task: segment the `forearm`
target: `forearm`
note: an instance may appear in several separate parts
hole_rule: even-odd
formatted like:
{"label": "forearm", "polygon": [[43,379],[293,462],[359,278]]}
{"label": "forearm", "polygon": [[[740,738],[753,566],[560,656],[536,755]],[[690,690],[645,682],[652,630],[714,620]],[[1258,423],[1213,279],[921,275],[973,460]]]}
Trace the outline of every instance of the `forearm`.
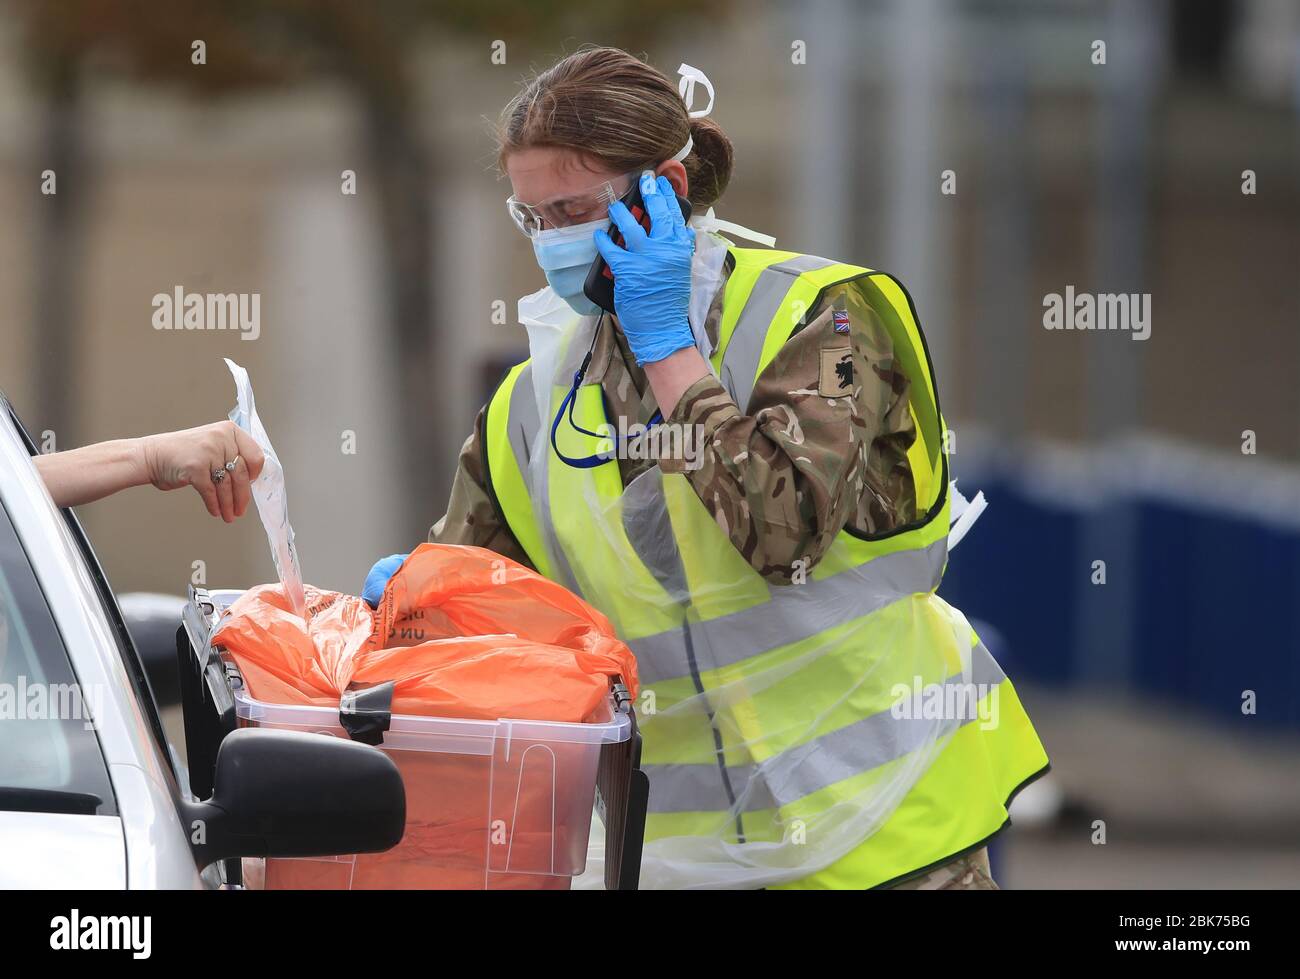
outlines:
{"label": "forearm", "polygon": [[679,350],[662,360],[644,365],[646,377],[654,393],[657,404],[665,419],[672,415],[685,391],[698,380],[711,373],[707,363],[697,348],[692,346]]}
{"label": "forearm", "polygon": [[95,501],[129,487],[149,483],[149,479],[143,455],[141,438],[108,441],[70,450],[34,456],[34,464],[58,507],[71,507]]}

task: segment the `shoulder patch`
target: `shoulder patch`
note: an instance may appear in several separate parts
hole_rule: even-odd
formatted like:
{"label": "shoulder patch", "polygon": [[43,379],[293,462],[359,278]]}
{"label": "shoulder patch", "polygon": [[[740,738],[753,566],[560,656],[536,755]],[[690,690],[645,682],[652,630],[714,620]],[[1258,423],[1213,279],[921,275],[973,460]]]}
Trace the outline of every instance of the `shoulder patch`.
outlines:
{"label": "shoulder patch", "polygon": [[851,347],[840,347],[838,348],[825,348],[820,351],[820,365],[818,393],[825,397],[839,397],[852,393],[854,385],[854,370]]}

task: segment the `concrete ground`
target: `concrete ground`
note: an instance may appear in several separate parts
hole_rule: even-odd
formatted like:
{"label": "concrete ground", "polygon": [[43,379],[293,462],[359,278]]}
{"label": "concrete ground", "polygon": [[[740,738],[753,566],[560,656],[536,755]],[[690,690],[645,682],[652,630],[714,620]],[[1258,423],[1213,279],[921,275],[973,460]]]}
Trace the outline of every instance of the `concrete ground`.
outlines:
{"label": "concrete ground", "polygon": [[[1009,888],[1295,888],[1300,881],[1300,737],[1247,737],[1204,719],[1130,700],[1071,697],[1030,687],[1021,691],[1054,765],[1047,788],[1025,797],[1025,812],[1013,806],[1013,825],[995,857],[999,882]],[[1054,823],[1043,823],[1035,808],[1046,808],[1054,789],[1063,797],[1063,808]],[[1105,845],[1092,842],[1095,820],[1104,822]]]}

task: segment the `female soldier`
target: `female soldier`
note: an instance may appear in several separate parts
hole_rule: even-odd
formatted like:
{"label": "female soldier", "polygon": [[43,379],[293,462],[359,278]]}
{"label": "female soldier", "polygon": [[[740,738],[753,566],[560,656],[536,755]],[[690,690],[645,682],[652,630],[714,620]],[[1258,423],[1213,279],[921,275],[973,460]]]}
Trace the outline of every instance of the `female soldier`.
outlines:
{"label": "female soldier", "polygon": [[[549,287],[519,303],[532,356],[506,374],[462,450],[447,513],[431,528],[431,541],[486,546],[569,586],[605,613],[636,653],[644,690],[638,702],[650,790],[642,886],[852,888],[887,885],[993,887],[984,846],[1006,824],[1009,797],[1046,768],[1047,758],[1011,686],[960,614],[934,595],[945,565],[949,494],[943,427],[927,351],[909,299],[897,280],[862,268],[784,251],[737,248],[714,230],[744,231],[712,216],[732,172],[732,144],[707,114],[714,94],[705,77],[684,65],[681,94],[662,73],[619,49],[599,48],[573,53],[530,82],[504,111],[498,162],[511,181],[510,215],[531,241]],[[613,271],[615,316],[605,313],[584,294],[583,282],[599,254]],[[374,601],[402,557],[394,555],[372,569],[365,594]],[[636,186],[651,220],[647,233],[624,202]],[[694,83],[709,88],[709,107],[690,111]],[[689,199],[696,216],[686,223],[673,195]],[[655,458],[639,426],[648,426],[660,450]]]}

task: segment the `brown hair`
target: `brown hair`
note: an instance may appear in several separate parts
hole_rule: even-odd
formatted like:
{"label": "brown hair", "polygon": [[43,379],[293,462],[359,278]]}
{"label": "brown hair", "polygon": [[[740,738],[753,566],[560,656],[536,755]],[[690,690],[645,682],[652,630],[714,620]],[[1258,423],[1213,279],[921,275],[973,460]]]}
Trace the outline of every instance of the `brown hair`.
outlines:
{"label": "brown hair", "polygon": [[689,199],[699,210],[714,204],[726,189],[733,165],[733,144],[717,124],[706,118],[689,119],[685,103],[670,80],[655,68],[620,48],[597,47],[576,51],[532,79],[506,107],[497,130],[498,164],[502,169],[510,152],[530,147],[554,147],[571,149],[615,172],[628,172],[669,159],[686,144],[688,133],[694,144],[683,161],[687,174]]}

